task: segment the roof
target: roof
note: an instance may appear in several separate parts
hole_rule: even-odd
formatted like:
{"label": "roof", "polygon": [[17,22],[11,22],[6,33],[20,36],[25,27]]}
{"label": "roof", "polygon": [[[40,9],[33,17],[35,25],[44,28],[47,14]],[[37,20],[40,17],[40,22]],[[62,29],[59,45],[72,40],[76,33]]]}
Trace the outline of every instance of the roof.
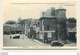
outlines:
{"label": "roof", "polygon": [[11,24],[13,25],[9,24],[4,24],[4,26],[8,26],[14,28],[21,26],[18,24]]}
{"label": "roof", "polygon": [[60,6],[55,10],[65,10],[63,11],[67,10],[61,6]]}
{"label": "roof", "polygon": [[56,15],[51,15],[53,9],[55,12],[55,9],[53,8],[49,8],[51,9],[47,9],[42,16],[43,17],[54,17]]}
{"label": "roof", "polygon": [[33,19],[32,22],[38,22],[40,20],[38,19]]}
{"label": "roof", "polygon": [[65,9],[61,6],[59,6],[58,9]]}

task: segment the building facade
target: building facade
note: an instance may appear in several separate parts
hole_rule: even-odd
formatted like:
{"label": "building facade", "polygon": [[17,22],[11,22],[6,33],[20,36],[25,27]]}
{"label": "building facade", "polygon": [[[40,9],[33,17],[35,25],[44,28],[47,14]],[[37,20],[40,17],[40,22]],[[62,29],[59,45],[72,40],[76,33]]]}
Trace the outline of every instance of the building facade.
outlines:
{"label": "building facade", "polygon": [[[67,20],[66,15],[66,9],[65,9],[61,7],[57,9],[53,8],[55,7],[52,8],[45,12],[43,12],[42,17],[38,20],[40,20],[39,24],[40,28],[40,33],[39,31],[40,35],[43,35],[39,37],[43,39],[41,40],[45,43],[46,43],[56,40],[60,41],[65,43],[66,41],[66,36],[67,38],[66,32],[67,34],[66,29],[66,18]],[[48,11],[50,10],[50,12]]]}
{"label": "building facade", "polygon": [[31,23],[27,30],[28,30],[28,37],[34,39],[38,39],[39,33],[39,27],[38,23],[39,25],[39,20],[37,19],[33,19],[32,18]]}
{"label": "building facade", "polygon": [[68,39],[72,41],[76,42],[76,37],[77,39],[76,32],[76,19],[74,18],[69,18],[67,21],[67,27]]}
{"label": "building facade", "polygon": [[[71,38],[72,40],[74,37],[75,42],[76,40],[76,30],[75,32],[76,28],[76,22],[68,21],[67,20],[66,13],[66,9],[62,8],[64,7],[58,7],[60,8],[56,9],[53,7],[49,9],[44,12],[42,12],[42,16],[38,19],[32,19],[29,25],[27,27],[27,25],[25,22],[26,27],[25,25],[25,30],[28,30],[26,32],[28,37],[34,39],[36,39],[44,43],[51,43],[53,41],[58,41],[63,43],[67,43],[67,40]],[[74,27],[71,26],[72,24]],[[69,27],[70,25],[71,27]]]}

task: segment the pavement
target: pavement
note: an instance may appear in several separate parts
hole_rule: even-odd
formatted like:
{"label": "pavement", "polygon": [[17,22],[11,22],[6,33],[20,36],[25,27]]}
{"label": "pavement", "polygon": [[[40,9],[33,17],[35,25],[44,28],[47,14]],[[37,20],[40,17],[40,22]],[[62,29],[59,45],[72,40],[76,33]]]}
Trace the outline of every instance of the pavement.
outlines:
{"label": "pavement", "polygon": [[32,41],[34,41],[40,44],[45,44],[35,39]]}
{"label": "pavement", "polygon": [[25,37],[22,35],[23,36],[19,39],[10,39],[10,35],[4,35],[3,38],[3,46],[45,46],[45,44],[43,44],[40,42],[34,39],[35,40],[32,39],[28,39],[30,38]]}
{"label": "pavement", "polygon": [[[10,39],[10,35],[3,35],[3,46],[50,46],[50,44],[43,43],[35,39],[30,39],[26,36],[25,35],[21,35],[20,39]],[[65,44],[64,46],[75,46],[77,44],[70,42],[69,44]]]}

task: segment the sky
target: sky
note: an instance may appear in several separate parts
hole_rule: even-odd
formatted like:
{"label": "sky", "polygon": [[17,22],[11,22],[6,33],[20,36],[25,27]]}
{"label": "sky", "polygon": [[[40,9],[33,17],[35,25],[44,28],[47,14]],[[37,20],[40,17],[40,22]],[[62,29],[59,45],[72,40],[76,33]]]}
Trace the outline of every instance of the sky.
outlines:
{"label": "sky", "polygon": [[47,11],[45,10],[52,8],[50,7],[55,7],[55,9],[58,9],[59,6],[61,6],[66,9],[66,16],[67,18],[72,17],[78,18],[77,17],[77,5],[75,1],[73,0],[74,1],[71,0],[67,2],[68,1],[63,2],[65,1],[59,1],[61,0],[56,1],[52,0],[54,1],[50,0],[45,0],[47,1],[39,0],[32,0],[34,1],[30,0],[3,0],[2,5],[2,13],[3,23],[4,23],[9,20],[12,20],[17,21],[20,16],[22,19],[32,18],[35,19],[39,19],[41,16],[42,11]]}

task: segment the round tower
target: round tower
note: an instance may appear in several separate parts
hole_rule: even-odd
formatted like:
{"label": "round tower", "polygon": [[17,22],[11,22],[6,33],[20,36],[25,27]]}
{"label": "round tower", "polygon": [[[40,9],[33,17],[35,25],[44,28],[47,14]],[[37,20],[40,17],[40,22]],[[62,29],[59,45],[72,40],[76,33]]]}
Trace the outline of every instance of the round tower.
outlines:
{"label": "round tower", "polygon": [[61,5],[58,9],[57,8],[55,13],[56,15],[57,20],[56,18],[56,33],[58,34],[56,34],[58,38],[59,41],[65,43],[66,43],[66,35],[67,37],[66,32],[66,9],[64,9]]}
{"label": "round tower", "polygon": [[61,6],[56,10],[55,14],[56,13],[57,20],[60,22],[62,22],[66,20],[66,9],[65,9]]}

